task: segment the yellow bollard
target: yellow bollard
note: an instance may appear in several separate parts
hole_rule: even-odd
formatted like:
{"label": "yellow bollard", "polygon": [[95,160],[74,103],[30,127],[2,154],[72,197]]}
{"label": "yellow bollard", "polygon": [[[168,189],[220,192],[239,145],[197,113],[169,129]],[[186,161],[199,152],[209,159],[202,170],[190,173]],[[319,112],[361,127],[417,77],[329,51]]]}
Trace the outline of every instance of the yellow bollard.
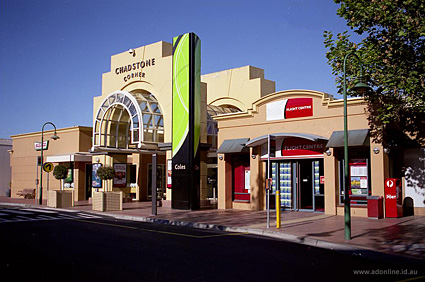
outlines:
{"label": "yellow bollard", "polygon": [[276,227],[278,230],[281,226],[281,221],[280,200],[280,193],[278,189],[276,192]]}

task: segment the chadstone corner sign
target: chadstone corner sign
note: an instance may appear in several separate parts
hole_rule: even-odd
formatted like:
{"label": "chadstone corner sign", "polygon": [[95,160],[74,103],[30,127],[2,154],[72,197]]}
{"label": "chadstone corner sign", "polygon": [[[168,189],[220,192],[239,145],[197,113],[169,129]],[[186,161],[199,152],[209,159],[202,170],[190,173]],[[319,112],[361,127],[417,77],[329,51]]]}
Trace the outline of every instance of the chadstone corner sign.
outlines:
{"label": "chadstone corner sign", "polygon": [[121,66],[117,67],[114,71],[116,75],[123,75],[123,79],[125,83],[126,82],[134,78],[144,78],[145,76],[145,72],[144,74],[143,69],[148,67],[155,66],[156,60],[155,58],[151,58],[144,60],[135,62],[131,64]]}

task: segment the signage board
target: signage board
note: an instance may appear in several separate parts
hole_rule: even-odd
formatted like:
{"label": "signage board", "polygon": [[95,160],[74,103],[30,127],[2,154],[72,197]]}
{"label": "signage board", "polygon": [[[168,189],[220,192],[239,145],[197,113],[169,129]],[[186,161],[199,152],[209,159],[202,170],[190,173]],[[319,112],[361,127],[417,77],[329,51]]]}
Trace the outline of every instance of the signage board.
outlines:
{"label": "signage board", "polygon": [[[41,142],[34,142],[34,149],[37,151],[41,151],[42,145],[41,147]],[[43,150],[48,150],[48,146],[49,142],[48,140],[44,141],[43,142]]]}
{"label": "signage board", "polygon": [[290,99],[286,99],[269,103],[266,106],[266,117],[267,121],[288,119],[295,118],[308,117],[313,115],[313,98],[292,98]]}
{"label": "signage board", "polygon": [[102,180],[98,177],[97,172],[98,168],[102,166],[102,164],[98,163],[94,163],[92,167],[92,187],[95,188],[102,188]]}
{"label": "signage board", "polygon": [[114,176],[113,183],[114,187],[126,187],[127,180],[126,175],[126,164],[114,164],[115,175]]}
{"label": "signage board", "polygon": [[172,103],[172,114],[173,118],[172,131],[172,183],[173,187],[172,200],[172,208],[179,209],[200,209],[200,132],[201,110],[200,105],[201,101],[200,82],[200,64],[201,60],[200,47],[201,43],[199,37],[193,33],[187,33],[173,38],[173,67],[172,82],[173,86]]}
{"label": "signage board", "polygon": [[315,142],[307,139],[292,137],[290,138],[285,138],[282,144],[281,148],[283,157],[288,156],[296,156],[317,155],[322,155],[324,151],[325,147],[325,142]]}

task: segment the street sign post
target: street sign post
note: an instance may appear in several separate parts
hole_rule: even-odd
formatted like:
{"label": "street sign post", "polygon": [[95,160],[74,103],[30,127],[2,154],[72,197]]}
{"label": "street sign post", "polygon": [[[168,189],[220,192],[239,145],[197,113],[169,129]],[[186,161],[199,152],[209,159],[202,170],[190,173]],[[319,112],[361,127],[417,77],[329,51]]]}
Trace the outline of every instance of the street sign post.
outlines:
{"label": "street sign post", "polygon": [[45,172],[49,172],[53,171],[54,166],[53,163],[49,162],[47,162],[43,164],[43,169]]}

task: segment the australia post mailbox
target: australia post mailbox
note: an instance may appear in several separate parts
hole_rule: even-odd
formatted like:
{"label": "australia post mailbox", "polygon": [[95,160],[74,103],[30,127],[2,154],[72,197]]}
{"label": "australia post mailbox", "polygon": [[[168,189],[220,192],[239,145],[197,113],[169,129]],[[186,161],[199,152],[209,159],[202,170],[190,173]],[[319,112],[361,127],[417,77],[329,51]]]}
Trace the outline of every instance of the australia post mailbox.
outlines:
{"label": "australia post mailbox", "polygon": [[401,217],[403,216],[402,201],[402,197],[401,184],[400,179],[392,178],[387,178],[385,181],[385,213],[387,218],[394,218]]}

